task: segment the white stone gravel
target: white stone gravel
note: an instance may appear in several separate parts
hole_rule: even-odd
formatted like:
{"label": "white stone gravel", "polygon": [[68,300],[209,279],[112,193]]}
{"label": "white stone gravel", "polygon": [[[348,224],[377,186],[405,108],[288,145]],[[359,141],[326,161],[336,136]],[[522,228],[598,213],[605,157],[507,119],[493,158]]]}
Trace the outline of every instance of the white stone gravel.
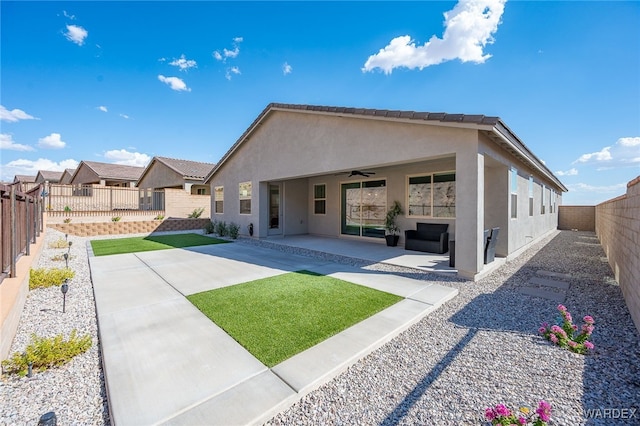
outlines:
{"label": "white stone gravel", "polygon": [[[368,265],[365,261],[330,255],[331,260],[433,281],[459,289],[459,295],[390,342],[355,364],[337,378],[307,395],[289,409],[270,419],[268,425],[311,424],[371,424],[482,425],[485,406],[503,403],[511,406],[534,405],[543,398],[553,405],[552,425],[614,425],[640,424],[640,409],[633,419],[586,419],[585,409],[637,409],[640,405],[640,338],[594,233],[561,231],[533,246],[521,256],[479,282],[475,283],[383,264]],[[109,425],[109,419],[98,346],[94,302],[86,251],[86,238],[68,236],[72,242],[70,266],[76,273],[67,296],[67,312],[62,314],[62,297],[58,287],[31,291],[11,351],[23,351],[32,332],[44,337],[69,332],[74,328],[92,335],[94,344],[90,350],[63,367],[36,374],[31,378],[4,377],[0,383],[0,425],[36,425],[41,414],[55,410],[59,425]],[[540,270],[572,274],[565,304],[578,322],[586,314],[595,317],[594,354],[581,356],[553,346],[536,334],[540,323],[557,318],[556,302],[519,294],[515,289],[524,284]],[[53,261],[52,257],[65,251],[48,248],[49,243],[65,236],[48,228],[39,267],[64,266],[64,261]],[[280,250],[315,256],[319,253],[279,246]],[[269,242],[240,239],[239,243],[272,246]]]}

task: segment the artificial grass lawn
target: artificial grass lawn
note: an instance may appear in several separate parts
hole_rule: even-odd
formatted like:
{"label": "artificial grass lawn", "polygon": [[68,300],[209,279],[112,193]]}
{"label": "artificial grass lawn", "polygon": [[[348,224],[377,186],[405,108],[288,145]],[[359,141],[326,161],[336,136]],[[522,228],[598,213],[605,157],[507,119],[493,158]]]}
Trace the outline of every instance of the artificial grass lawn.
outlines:
{"label": "artificial grass lawn", "polygon": [[160,250],[174,248],[181,248],[195,246],[215,244],[229,242],[227,241],[192,233],[186,234],[175,234],[154,236],[101,240],[92,240],[91,245],[95,256],[99,256],[138,252]]}
{"label": "artificial grass lawn", "polygon": [[191,295],[187,299],[269,368],[347,328],[400,301],[402,297],[379,291],[334,278],[305,271],[299,271]]}

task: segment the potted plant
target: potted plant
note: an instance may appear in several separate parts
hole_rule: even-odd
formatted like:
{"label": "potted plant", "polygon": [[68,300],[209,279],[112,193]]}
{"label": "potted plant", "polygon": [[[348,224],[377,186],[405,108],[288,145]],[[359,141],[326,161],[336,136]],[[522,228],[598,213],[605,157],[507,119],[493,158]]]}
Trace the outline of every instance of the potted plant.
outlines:
{"label": "potted plant", "polygon": [[394,201],[393,205],[387,212],[385,219],[385,229],[387,232],[385,236],[387,246],[395,247],[398,243],[400,230],[396,222],[396,220],[399,215],[404,213],[401,206],[400,202]]}

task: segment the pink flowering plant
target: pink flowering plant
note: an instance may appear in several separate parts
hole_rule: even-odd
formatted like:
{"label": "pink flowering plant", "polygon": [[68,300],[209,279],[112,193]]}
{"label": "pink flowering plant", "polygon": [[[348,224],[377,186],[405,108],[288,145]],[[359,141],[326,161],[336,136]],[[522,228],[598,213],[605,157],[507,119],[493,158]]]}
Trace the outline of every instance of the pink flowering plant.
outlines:
{"label": "pink flowering plant", "polygon": [[588,340],[594,329],[594,319],[588,315],[583,318],[584,323],[580,329],[572,321],[572,317],[570,313],[564,305],[560,304],[557,309],[560,311],[562,318],[562,326],[556,325],[549,326],[547,323],[543,323],[539,329],[539,333],[543,335],[546,339],[563,348],[566,348],[578,354],[584,354],[594,349],[593,343]]}
{"label": "pink flowering plant", "polygon": [[547,426],[551,415],[551,405],[542,399],[538,404],[538,408],[532,413],[530,409],[526,407],[522,407],[515,413],[502,404],[498,404],[494,407],[489,407],[485,409],[485,418],[490,421],[493,425],[512,426],[522,426],[526,425],[539,426]]}

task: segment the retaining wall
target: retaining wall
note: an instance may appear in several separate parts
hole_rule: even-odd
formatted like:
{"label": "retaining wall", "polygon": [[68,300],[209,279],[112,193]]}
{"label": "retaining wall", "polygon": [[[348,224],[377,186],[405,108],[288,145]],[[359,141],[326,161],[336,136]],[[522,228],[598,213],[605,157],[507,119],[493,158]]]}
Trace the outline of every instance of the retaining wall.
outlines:
{"label": "retaining wall", "polygon": [[627,190],[626,194],[600,204],[596,206],[596,233],[606,254],[617,281],[620,285],[627,305],[637,329],[640,331],[640,176],[627,184]]}
{"label": "retaining wall", "polygon": [[86,223],[63,223],[51,224],[48,226],[67,234],[85,237],[90,236],[147,233],[169,231],[175,231],[204,229],[211,220],[206,218],[190,219],[177,219],[172,218],[161,221],[138,221],[116,222]]}

